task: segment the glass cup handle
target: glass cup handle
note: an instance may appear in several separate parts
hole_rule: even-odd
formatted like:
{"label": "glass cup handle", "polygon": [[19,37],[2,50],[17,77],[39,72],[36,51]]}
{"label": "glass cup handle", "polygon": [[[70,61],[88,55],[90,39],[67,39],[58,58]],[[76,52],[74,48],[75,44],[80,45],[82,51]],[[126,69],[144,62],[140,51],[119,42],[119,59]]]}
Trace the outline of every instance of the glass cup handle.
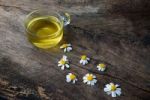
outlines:
{"label": "glass cup handle", "polygon": [[70,24],[70,15],[67,13],[61,13],[60,16],[63,21],[63,25],[66,26],[69,24]]}

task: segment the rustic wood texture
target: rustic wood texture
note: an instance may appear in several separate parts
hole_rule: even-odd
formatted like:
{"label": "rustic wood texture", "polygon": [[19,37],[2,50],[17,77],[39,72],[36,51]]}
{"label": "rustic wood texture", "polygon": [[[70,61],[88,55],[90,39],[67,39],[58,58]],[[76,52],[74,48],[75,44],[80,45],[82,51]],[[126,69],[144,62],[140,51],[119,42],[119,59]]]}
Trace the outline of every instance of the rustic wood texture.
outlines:
{"label": "rustic wood texture", "polygon": [[[0,0],[0,100],[149,100],[150,96],[150,0]],[[65,35],[62,42],[70,42],[73,46],[73,51],[66,54],[71,62],[71,69],[63,71],[57,66],[57,63],[64,53],[57,47],[50,51],[40,50],[32,46],[28,41],[24,32],[23,21],[25,17],[29,12],[35,9],[41,9],[65,11],[69,12],[72,16],[72,22],[65,30]],[[110,82],[112,82],[120,84],[122,89],[122,95],[116,98],[106,95],[103,90],[104,85]],[[82,79],[83,75],[89,72],[95,74],[99,82],[93,87],[83,84]],[[69,84],[65,82],[65,77],[68,72],[74,72],[78,76],[79,80],[76,85]],[[79,63],[80,55],[87,54],[92,60],[87,66],[81,66]],[[103,62],[107,64],[107,71],[102,73],[97,71],[95,66],[100,62]]]}

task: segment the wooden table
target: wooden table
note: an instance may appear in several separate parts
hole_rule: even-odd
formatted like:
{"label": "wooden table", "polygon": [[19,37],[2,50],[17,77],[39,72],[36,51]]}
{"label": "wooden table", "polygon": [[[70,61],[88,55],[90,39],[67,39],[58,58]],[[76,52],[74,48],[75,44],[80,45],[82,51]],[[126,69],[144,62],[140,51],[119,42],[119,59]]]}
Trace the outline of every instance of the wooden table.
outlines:
{"label": "wooden table", "polygon": [[[0,100],[65,100],[149,100],[150,94],[150,0],[0,0]],[[71,69],[63,71],[57,66],[57,63],[64,53],[57,47],[50,51],[40,50],[32,46],[27,39],[24,30],[23,21],[25,17],[29,12],[35,9],[41,9],[65,11],[69,12],[71,15],[72,21],[70,25],[65,29],[63,42],[70,43],[73,45],[73,51],[66,54],[70,61]],[[111,82],[120,84],[122,89],[122,96],[115,98],[107,95],[103,90],[104,86]],[[87,73],[92,73],[96,75],[98,81],[96,85],[91,87],[82,82],[82,77]],[[70,72],[74,72],[80,80],[74,85],[65,82],[65,75]],[[86,67],[79,64],[80,57],[82,54],[86,54],[91,58],[91,62]],[[96,70],[96,65],[101,62],[107,63],[107,70],[103,73]]]}

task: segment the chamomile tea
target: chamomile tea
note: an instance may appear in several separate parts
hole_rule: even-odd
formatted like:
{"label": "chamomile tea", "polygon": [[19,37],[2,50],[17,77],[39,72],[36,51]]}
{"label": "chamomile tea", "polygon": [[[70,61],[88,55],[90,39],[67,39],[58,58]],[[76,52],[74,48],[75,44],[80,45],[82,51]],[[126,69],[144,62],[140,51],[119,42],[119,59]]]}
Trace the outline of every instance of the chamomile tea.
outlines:
{"label": "chamomile tea", "polygon": [[27,33],[29,41],[34,45],[37,47],[47,49],[45,48],[49,48],[53,47],[59,43],[63,36],[63,32],[62,28],[63,26],[62,24],[57,17],[51,16],[38,16],[40,17],[36,17],[28,21],[27,25],[26,26]]}

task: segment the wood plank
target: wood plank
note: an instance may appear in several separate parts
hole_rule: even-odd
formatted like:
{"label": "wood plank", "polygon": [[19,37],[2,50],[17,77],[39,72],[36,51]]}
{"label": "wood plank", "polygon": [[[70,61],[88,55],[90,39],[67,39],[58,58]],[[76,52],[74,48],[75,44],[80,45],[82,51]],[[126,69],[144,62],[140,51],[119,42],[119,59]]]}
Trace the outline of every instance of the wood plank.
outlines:
{"label": "wood plank", "polygon": [[[149,32],[150,22],[149,18],[150,4],[149,0],[136,0],[132,1],[128,0],[78,0],[74,1],[70,0],[58,0],[54,1],[44,0],[33,0],[29,1],[25,0],[0,0],[0,71],[0,99],[21,99],[43,100],[47,99],[70,100],[100,100],[98,99],[106,100],[110,100],[114,99],[103,92],[104,85],[110,82],[114,82],[120,84],[122,89],[122,95],[114,100],[148,100],[150,95],[150,50],[150,36]],[[73,45],[73,51],[66,54],[69,58],[71,67],[70,70],[61,71],[59,67],[57,67],[57,63],[64,53],[59,48],[59,46],[50,51],[40,50],[32,46],[27,40],[23,25],[23,21],[26,15],[31,11],[35,9],[42,9],[66,11],[72,15],[72,23],[65,29],[64,40],[60,43],[69,42]],[[98,82],[95,86],[91,87],[86,85],[82,82],[82,76],[89,72],[94,74],[97,76]],[[78,76],[79,80],[76,85],[69,84],[65,82],[65,77],[68,72],[74,72]],[[91,58],[91,62],[86,66],[81,66],[79,62],[81,54],[87,54]],[[107,64],[107,72],[101,73],[96,70],[96,66],[99,62],[103,62]]]}

